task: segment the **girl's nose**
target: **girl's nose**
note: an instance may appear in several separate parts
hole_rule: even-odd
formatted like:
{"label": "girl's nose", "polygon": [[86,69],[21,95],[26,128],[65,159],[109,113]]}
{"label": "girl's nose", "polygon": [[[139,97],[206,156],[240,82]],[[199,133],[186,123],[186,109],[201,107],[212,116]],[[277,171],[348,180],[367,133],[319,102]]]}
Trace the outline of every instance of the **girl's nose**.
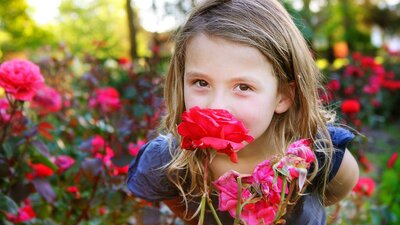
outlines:
{"label": "girl's nose", "polygon": [[207,107],[213,109],[224,109],[230,111],[229,102],[229,97],[227,96],[223,93],[215,93],[214,95],[210,96],[209,101],[209,103]]}

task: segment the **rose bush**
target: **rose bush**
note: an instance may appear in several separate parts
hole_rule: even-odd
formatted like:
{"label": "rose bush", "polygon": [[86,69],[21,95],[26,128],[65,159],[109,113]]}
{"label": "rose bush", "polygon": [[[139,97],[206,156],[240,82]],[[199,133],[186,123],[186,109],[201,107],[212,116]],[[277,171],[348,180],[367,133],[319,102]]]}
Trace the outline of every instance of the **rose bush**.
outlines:
{"label": "rose bush", "polygon": [[[29,61],[12,60],[22,67],[10,66],[7,61],[1,64],[0,95],[0,224],[22,223],[27,224],[84,224],[88,223],[111,224],[126,224],[130,221],[141,218],[140,214],[149,210],[150,204],[132,196],[125,187],[125,178],[129,164],[144,141],[152,137],[152,130],[156,127],[163,109],[160,89],[158,84],[161,80],[154,72],[139,68],[118,65],[110,67],[110,60],[103,62],[91,57],[81,61],[76,58],[71,58],[68,52],[57,52],[57,57],[42,55],[38,63],[41,69]],[[167,220],[170,214],[163,216],[159,214],[158,219]]]}

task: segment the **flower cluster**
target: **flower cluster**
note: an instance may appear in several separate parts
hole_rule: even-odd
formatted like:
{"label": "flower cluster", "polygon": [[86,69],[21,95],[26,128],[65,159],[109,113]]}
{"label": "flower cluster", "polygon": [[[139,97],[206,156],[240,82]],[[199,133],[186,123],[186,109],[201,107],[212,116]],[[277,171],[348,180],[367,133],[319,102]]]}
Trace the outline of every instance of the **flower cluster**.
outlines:
{"label": "flower cluster", "polygon": [[[213,183],[219,193],[219,210],[224,211],[228,211],[232,217],[239,218],[249,225],[266,224],[270,224],[281,221],[281,217],[285,214],[287,202],[291,200],[291,196],[295,187],[297,187],[299,192],[303,191],[305,186],[305,182],[310,164],[315,161],[315,156],[310,147],[311,142],[307,139],[302,139],[291,144],[288,149],[285,156],[276,162],[266,160],[257,166],[251,175],[241,175],[235,171],[230,170]],[[298,180],[297,184],[292,181]],[[286,187],[289,182],[289,188]],[[240,215],[236,214],[240,211]]]}
{"label": "flower cluster", "polygon": [[398,84],[400,81],[396,80],[393,72],[385,70],[384,66],[378,62],[375,58],[362,55],[356,52],[352,56],[348,64],[339,70],[337,71],[330,71],[331,75],[331,79],[326,85],[327,93],[321,96],[323,102],[328,103],[340,103],[340,111],[343,115],[344,123],[350,124],[358,129],[362,128],[362,123],[365,122],[373,123],[375,114],[382,106],[383,103],[382,90],[398,90],[399,88]]}
{"label": "flower cluster", "polygon": [[[307,139],[302,139],[291,144],[288,148],[285,155],[281,159],[267,160],[256,166],[256,167],[251,175],[242,175],[235,171],[231,170],[212,183],[216,188],[219,194],[219,211],[228,211],[235,220],[236,225],[240,220],[250,225],[263,224],[270,224],[283,221],[282,217],[286,212],[286,205],[292,200],[292,194],[295,190],[302,192],[305,186],[308,170],[311,164],[315,161],[315,156],[310,147],[311,141]],[[208,154],[208,150],[213,150],[228,155],[233,162],[238,163],[236,152],[244,147],[244,142],[251,142],[254,138],[247,134],[248,131],[241,122],[234,118],[232,114],[225,110],[215,109],[201,109],[198,107],[194,107],[182,114],[182,121],[178,126],[178,132],[182,137],[181,148],[185,150],[191,150],[202,149]],[[203,195],[200,219],[201,224],[204,212],[205,198],[208,198],[208,192],[206,187],[206,193]],[[202,178],[207,177],[208,159],[206,157],[205,164],[205,173]],[[209,207],[213,210],[212,203]]]}
{"label": "flower cluster", "polygon": [[26,199],[23,203],[22,207],[18,209],[17,213],[15,214],[10,213],[6,213],[6,216],[9,221],[15,223],[15,224],[20,223],[28,222],[36,217],[36,214],[33,208],[29,199]]}

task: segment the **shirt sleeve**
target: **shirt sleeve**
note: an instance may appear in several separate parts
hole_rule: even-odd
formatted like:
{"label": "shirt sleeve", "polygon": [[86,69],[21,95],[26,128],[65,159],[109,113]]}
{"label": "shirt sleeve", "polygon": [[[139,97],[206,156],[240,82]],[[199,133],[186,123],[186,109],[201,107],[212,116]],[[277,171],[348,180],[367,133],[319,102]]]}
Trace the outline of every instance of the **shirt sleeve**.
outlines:
{"label": "shirt sleeve", "polygon": [[168,147],[168,137],[160,136],[152,140],[143,146],[136,157],[131,163],[129,167],[127,182],[127,186],[130,192],[131,192],[136,196],[151,202],[155,202],[173,198],[179,195],[171,182],[167,179],[166,171],[161,167],[167,164],[172,159]]}
{"label": "shirt sleeve", "polygon": [[[330,135],[334,149],[334,151],[332,155],[332,160],[331,167],[329,171],[329,174],[328,181],[330,181],[334,178],[337,173],[342,162],[345,151],[347,146],[349,142],[353,140],[355,135],[348,130],[342,127],[328,126],[328,131]],[[325,155],[321,152],[316,152],[316,155],[319,165],[323,165],[325,161]],[[316,176],[321,176],[321,172]]]}

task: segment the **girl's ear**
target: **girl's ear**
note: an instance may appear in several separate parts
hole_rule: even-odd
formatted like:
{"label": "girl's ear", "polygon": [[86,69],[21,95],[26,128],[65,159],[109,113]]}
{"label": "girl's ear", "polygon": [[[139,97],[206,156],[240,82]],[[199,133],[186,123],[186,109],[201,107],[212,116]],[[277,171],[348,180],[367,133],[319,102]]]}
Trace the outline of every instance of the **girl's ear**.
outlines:
{"label": "girl's ear", "polygon": [[279,93],[278,96],[278,101],[277,105],[275,109],[275,113],[280,114],[286,112],[292,105],[294,100],[295,92],[295,85],[292,81],[289,85],[288,92],[284,93]]}

